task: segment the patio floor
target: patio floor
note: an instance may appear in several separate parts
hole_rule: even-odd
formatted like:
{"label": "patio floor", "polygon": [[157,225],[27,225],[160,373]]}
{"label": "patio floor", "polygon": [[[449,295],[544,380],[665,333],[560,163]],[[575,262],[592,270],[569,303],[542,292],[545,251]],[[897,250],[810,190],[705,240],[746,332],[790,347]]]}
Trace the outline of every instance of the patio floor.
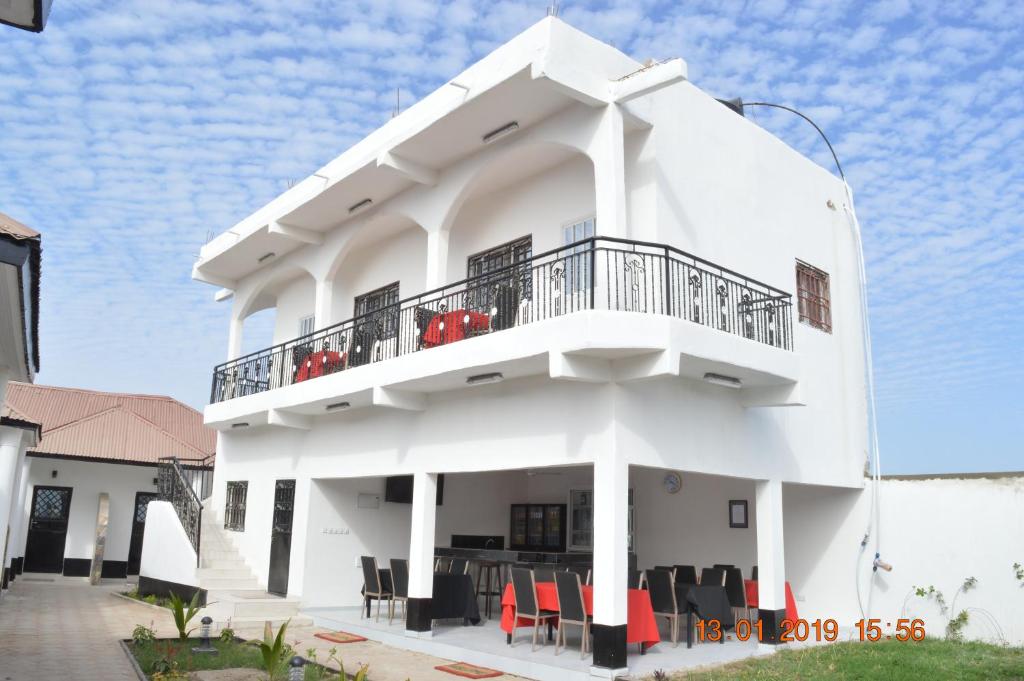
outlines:
{"label": "patio floor", "polygon": [[[398,618],[389,626],[383,610],[380,623],[360,617],[360,608],[308,608],[301,612],[313,618],[317,626],[358,634],[391,646],[484,666],[512,674],[542,681],[582,681],[592,679],[590,655],[581,660],[579,650],[579,627],[569,627],[569,647],[556,656],[551,642],[531,653],[530,630],[525,628],[518,630],[515,646],[509,647],[497,619],[485,620],[476,626],[462,626],[460,622],[435,622],[432,637],[420,638],[406,636],[403,623]],[[640,656],[636,645],[629,645],[627,662],[631,678],[640,678],[651,675],[657,670],[669,671],[721,664],[754,656],[772,654],[772,647],[728,639],[725,643],[697,643],[689,650],[683,641],[674,649],[669,641],[667,624],[662,621],[659,626],[663,641]]]}

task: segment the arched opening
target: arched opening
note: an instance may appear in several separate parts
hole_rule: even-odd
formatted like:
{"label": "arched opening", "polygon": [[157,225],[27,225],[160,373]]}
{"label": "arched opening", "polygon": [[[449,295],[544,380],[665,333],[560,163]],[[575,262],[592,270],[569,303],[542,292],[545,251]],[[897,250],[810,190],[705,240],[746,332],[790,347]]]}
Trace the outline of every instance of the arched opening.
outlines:
{"label": "arched opening", "polygon": [[[454,204],[446,225],[448,232],[447,282],[481,274],[487,267],[487,254],[494,252],[493,264],[561,247],[586,236],[593,236],[596,201],[593,163],[588,156],[573,148],[549,142],[517,146],[492,160],[470,181]],[[500,256],[503,245],[508,255]]]}
{"label": "arched opening", "polygon": [[312,332],[315,303],[315,280],[305,269],[289,268],[271,277],[249,299],[243,308],[240,317],[243,323],[241,348],[243,355],[285,342]]}

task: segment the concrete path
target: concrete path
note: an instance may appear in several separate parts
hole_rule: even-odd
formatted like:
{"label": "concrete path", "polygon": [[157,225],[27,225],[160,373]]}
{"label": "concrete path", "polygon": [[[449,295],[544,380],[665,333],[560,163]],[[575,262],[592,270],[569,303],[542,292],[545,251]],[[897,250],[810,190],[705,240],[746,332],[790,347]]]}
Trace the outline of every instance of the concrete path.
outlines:
{"label": "concrete path", "polygon": [[[136,624],[152,625],[159,637],[171,637],[177,634],[170,611],[116,598],[111,593],[128,589],[123,582],[110,580],[94,588],[83,579],[26,574],[18,577],[0,603],[0,681],[43,681],[71,679],[78,681],[136,681],[136,677],[117,641],[128,638]],[[287,639],[303,657],[309,647],[316,648],[321,662],[326,661],[329,649],[335,646],[349,674],[356,671],[361,664],[369,664],[371,681],[457,681],[459,677],[438,671],[433,668],[450,662],[432,656],[398,649],[371,641],[338,645],[314,637],[314,633],[325,630],[312,627],[298,627],[287,632]],[[253,629],[237,631],[242,638],[262,638],[262,630]],[[517,678],[506,675],[496,678],[507,681]]]}

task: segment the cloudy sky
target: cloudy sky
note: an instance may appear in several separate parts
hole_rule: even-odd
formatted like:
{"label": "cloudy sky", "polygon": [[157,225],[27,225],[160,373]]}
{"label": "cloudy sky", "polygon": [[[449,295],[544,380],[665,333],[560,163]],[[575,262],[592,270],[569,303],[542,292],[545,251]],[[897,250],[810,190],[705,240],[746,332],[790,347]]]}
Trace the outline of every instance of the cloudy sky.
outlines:
{"label": "cloudy sky", "polygon": [[[55,0],[49,25],[41,36],[0,26],[0,210],[44,232],[41,383],[169,394],[200,408],[208,395],[210,370],[226,350],[227,305],[212,302],[213,288],[189,280],[191,264],[200,246],[389,119],[396,87],[407,103],[416,100],[545,15],[546,2],[425,2],[411,0],[356,2]],[[1024,3],[1015,0],[961,3],[896,0],[862,4],[816,1],[562,2],[561,17],[639,59],[683,56],[696,85],[717,96],[783,102],[810,114],[831,136],[857,197],[867,255],[884,472],[1024,469],[1024,219]],[[832,161],[814,131],[793,116],[759,111],[753,118],[828,168]]]}

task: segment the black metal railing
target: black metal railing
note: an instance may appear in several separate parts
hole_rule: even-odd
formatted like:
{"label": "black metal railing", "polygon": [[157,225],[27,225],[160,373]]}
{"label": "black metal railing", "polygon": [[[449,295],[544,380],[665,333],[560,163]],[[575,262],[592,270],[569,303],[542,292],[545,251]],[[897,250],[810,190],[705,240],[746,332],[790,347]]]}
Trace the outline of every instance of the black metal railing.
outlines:
{"label": "black metal railing", "polygon": [[202,514],[203,506],[195,486],[200,479],[193,476],[187,467],[177,457],[162,457],[158,463],[158,491],[160,500],[168,501],[172,504],[187,535],[196,552],[198,562],[200,547]]}
{"label": "black metal railing", "polygon": [[593,237],[484,274],[402,300],[391,307],[332,325],[314,333],[218,365],[213,372],[211,403],[261,392],[383,360],[583,310],[604,310],[669,315],[786,350],[792,350],[792,295],[669,246],[607,237]]}

